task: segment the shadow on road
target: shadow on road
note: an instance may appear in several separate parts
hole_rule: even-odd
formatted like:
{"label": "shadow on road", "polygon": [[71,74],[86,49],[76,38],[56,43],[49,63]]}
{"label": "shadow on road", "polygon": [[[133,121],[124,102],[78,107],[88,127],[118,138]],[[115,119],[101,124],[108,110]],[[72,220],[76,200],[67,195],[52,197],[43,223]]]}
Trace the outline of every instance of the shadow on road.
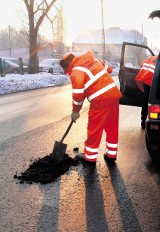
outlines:
{"label": "shadow on road", "polygon": [[102,192],[98,175],[96,168],[96,167],[91,170],[90,169],[88,174],[84,176],[84,179],[86,191],[86,231],[88,232],[92,232],[103,231],[107,232],[108,230],[107,222],[105,213],[104,206],[103,196]]}
{"label": "shadow on road", "polygon": [[[43,197],[40,215],[39,214],[39,219],[37,223],[37,232],[46,232],[44,231],[53,232],[58,231],[58,214],[59,210],[60,194],[60,181],[56,181],[58,182],[55,182],[54,186],[50,184],[46,185],[39,185],[41,188],[42,193],[43,191]],[[57,190],[55,192],[53,189],[53,188]]]}
{"label": "shadow on road", "polygon": [[132,203],[132,201],[127,191],[127,189],[124,182],[119,169],[117,165],[110,165],[106,163],[107,166],[110,173],[110,175],[114,192],[115,192],[115,196],[119,207],[119,211],[121,218],[121,219],[123,226],[124,231],[134,231],[141,232],[142,230],[137,216],[136,215],[134,207]]}

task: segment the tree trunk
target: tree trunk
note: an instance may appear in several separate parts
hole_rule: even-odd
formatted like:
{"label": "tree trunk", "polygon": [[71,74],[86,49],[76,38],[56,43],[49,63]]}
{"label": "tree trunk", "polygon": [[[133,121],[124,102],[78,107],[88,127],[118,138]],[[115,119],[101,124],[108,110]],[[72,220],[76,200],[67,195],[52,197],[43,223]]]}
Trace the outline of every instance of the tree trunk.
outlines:
{"label": "tree trunk", "polygon": [[29,61],[28,72],[29,74],[33,74],[39,72],[39,67],[37,55],[38,51],[37,38],[37,36],[35,32],[31,32],[30,41],[30,52]]}
{"label": "tree trunk", "polygon": [[[39,67],[38,58],[37,54],[39,49],[38,38],[38,33],[39,27],[43,21],[45,17],[48,17],[48,13],[51,8],[56,1],[57,0],[52,0],[48,2],[47,0],[35,1],[37,0],[23,0],[26,6],[28,12],[29,24],[29,40],[30,48],[29,53],[30,51],[29,58],[28,73],[31,74],[33,74],[39,72]],[[37,8],[33,9],[35,4]],[[37,18],[36,16],[37,13]]]}
{"label": "tree trunk", "polygon": [[38,33],[35,27],[34,22],[34,17],[33,6],[30,7],[29,16],[29,37],[30,49],[29,58],[28,73],[31,74],[37,73],[39,71],[38,68],[39,67],[37,61],[38,46],[37,43],[37,33]]}

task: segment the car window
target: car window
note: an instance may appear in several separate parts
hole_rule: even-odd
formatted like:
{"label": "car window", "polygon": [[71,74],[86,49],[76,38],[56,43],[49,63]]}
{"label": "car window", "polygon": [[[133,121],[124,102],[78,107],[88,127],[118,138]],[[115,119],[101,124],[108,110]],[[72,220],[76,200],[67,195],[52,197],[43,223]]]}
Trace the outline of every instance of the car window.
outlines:
{"label": "car window", "polygon": [[48,62],[48,65],[50,65],[54,66],[54,61],[50,61],[52,62]]}
{"label": "car window", "polygon": [[126,45],[125,48],[124,65],[124,67],[135,68],[135,69],[139,69],[140,67],[141,62],[148,58],[148,57],[152,55],[148,53],[148,49],[147,49],[144,47],[140,47],[136,46]]}
{"label": "car window", "polygon": [[19,60],[17,58],[9,57],[0,57],[1,59],[6,61],[10,61],[14,63],[19,64]]}
{"label": "car window", "polygon": [[18,59],[14,59],[10,58],[11,59],[7,59],[5,60],[10,61],[18,65],[19,65],[19,63]]}
{"label": "car window", "polygon": [[19,61],[17,60],[11,60],[12,62],[18,65],[19,65]]}
{"label": "car window", "polygon": [[5,62],[5,68],[9,68],[10,65],[9,64]]}
{"label": "car window", "polygon": [[142,106],[142,105],[144,101],[144,96],[143,92],[139,89],[136,83],[135,79],[140,69],[140,66],[143,61],[149,57],[153,56],[154,54],[150,48],[145,45],[129,43],[127,42],[123,42],[122,47],[120,65],[120,69],[118,75],[120,86],[120,90],[122,94],[122,98],[120,99],[120,103],[126,105],[138,106]]}
{"label": "car window", "polygon": [[59,65],[59,60],[55,60],[55,64],[58,65]]}
{"label": "car window", "polygon": [[40,65],[45,65],[43,64],[48,65],[59,65],[59,60],[51,59],[46,59],[42,61],[41,60]]}

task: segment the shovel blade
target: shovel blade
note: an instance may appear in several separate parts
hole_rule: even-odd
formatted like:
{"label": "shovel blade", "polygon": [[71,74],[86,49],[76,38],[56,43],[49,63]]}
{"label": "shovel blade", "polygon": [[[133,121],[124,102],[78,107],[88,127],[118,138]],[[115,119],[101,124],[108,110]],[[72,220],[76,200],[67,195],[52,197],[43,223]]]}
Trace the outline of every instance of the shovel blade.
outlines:
{"label": "shovel blade", "polygon": [[65,154],[67,146],[68,145],[57,141],[56,140],[53,148],[53,152],[51,154],[52,159],[57,162],[62,162],[64,159]]}

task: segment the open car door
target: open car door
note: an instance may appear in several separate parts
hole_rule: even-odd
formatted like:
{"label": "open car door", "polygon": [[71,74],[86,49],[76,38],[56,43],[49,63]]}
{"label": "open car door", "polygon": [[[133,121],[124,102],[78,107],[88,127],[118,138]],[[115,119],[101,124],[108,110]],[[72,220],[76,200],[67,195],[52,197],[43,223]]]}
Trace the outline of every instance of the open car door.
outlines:
{"label": "open car door", "polygon": [[118,76],[120,84],[120,90],[122,94],[122,98],[120,100],[120,104],[125,105],[138,106],[142,106],[144,100],[144,96],[143,92],[141,92],[136,83],[135,79],[140,69],[140,64],[146,59],[152,56],[154,56],[154,54],[150,48],[144,45],[140,44],[136,44],[127,42],[123,42],[122,47],[121,54],[120,67]]}

